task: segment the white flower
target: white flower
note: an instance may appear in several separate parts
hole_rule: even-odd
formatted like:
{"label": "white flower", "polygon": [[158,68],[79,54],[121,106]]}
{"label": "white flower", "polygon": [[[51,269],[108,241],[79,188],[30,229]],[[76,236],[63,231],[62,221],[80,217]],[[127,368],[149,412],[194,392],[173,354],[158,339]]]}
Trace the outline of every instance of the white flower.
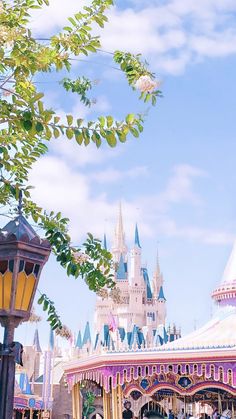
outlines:
{"label": "white flower", "polygon": [[3,96],[5,96],[6,97],[11,95],[12,93],[10,91],[6,90],[3,91]]}
{"label": "white flower", "polygon": [[77,263],[85,263],[89,259],[88,255],[85,254],[81,252],[77,251],[76,253],[75,251],[73,255],[75,260]]}
{"label": "white flower", "polygon": [[135,84],[135,88],[143,92],[151,93],[153,91],[158,87],[160,83],[158,81],[152,80],[150,76],[146,75],[142,75],[144,76],[140,76],[138,80],[137,80]]}
{"label": "white flower", "polygon": [[3,5],[2,1],[0,1],[0,14],[4,12]]}
{"label": "white flower", "polygon": [[6,40],[8,36],[8,32],[6,28],[5,27],[1,27],[0,30],[0,40],[6,41],[4,40]]}

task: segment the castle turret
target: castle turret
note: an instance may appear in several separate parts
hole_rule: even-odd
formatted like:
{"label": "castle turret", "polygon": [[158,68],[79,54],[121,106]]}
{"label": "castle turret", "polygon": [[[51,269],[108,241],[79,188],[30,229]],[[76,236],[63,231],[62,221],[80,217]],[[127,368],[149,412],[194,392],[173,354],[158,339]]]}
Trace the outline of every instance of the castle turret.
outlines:
{"label": "castle turret", "polygon": [[131,250],[130,259],[130,283],[131,285],[129,289],[129,293],[130,297],[129,302],[129,310],[132,314],[130,317],[130,323],[133,325],[139,325],[143,323],[145,314],[144,310],[140,310],[140,307],[142,307],[146,294],[145,296],[146,287],[144,279],[143,272],[141,264],[141,248],[137,224],[136,223],[135,230],[135,235],[134,246]]}
{"label": "castle turret", "polygon": [[144,282],[142,273],[141,264],[141,249],[137,224],[136,223],[135,230],[135,237],[134,246],[131,250],[131,254],[130,273],[130,277],[132,286],[144,286]]}
{"label": "castle turret", "polygon": [[77,337],[76,341],[76,345],[75,345],[79,350],[82,349],[82,340],[81,331],[79,331]]}
{"label": "castle turret", "polygon": [[231,254],[225,268],[220,286],[215,289],[212,294],[212,298],[221,306],[231,305],[236,306],[236,242],[235,240]]}
{"label": "castle turret", "polygon": [[83,349],[86,349],[89,353],[89,351],[91,347],[91,335],[89,322],[87,321],[85,328],[84,334],[83,337],[82,345]]}

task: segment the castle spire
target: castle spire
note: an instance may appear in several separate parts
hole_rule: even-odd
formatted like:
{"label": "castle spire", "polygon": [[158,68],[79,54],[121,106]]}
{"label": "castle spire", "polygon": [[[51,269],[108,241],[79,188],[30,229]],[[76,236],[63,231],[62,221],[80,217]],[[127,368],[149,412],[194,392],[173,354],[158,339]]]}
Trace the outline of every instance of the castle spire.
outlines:
{"label": "castle spire", "polygon": [[127,253],[127,247],[125,243],[125,236],[123,226],[123,221],[121,203],[119,205],[119,211],[117,224],[115,230],[114,240],[112,250],[114,257],[115,262],[119,262],[120,256],[121,254],[126,255]]}
{"label": "castle spire", "polygon": [[104,232],[103,246],[106,251],[107,249],[107,240],[106,235]]}
{"label": "castle spire", "polygon": [[154,296],[158,298],[161,286],[163,285],[163,278],[160,267],[159,256],[158,247],[157,249],[156,264],[156,268],[154,272],[152,284],[153,292]]}
{"label": "castle spire", "polygon": [[156,261],[156,275],[159,276],[161,275],[160,265],[159,258],[159,253],[158,248],[157,246]]}
{"label": "castle spire", "polygon": [[135,246],[139,247],[140,249],[141,247],[139,237],[139,235],[137,223],[136,222],[135,231]]}
{"label": "castle spire", "polygon": [[91,339],[90,326],[89,322],[87,320],[84,332],[82,344],[83,346],[87,344],[90,344],[91,343]]}
{"label": "castle spire", "polygon": [[34,334],[33,345],[33,346],[37,352],[42,352],[40,345],[39,339],[39,335],[37,327]]}

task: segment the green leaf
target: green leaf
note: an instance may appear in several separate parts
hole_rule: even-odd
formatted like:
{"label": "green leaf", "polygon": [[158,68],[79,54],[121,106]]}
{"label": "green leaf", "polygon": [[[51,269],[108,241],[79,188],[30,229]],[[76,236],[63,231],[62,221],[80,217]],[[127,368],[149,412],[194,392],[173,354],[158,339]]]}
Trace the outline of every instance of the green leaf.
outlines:
{"label": "green leaf", "polygon": [[80,127],[81,127],[82,124],[84,120],[82,119],[77,119],[77,126]]}
{"label": "green leaf", "polygon": [[73,123],[73,116],[71,115],[66,115],[68,125],[71,126]]}
{"label": "green leaf", "polygon": [[23,126],[26,131],[30,131],[33,125],[31,120],[24,120],[23,122]]}
{"label": "green leaf", "polygon": [[72,24],[72,25],[76,27],[77,26],[77,22],[71,17],[68,18],[68,19]]}
{"label": "green leaf", "polygon": [[139,133],[138,130],[132,127],[130,127],[130,131],[134,137],[138,138],[139,137]]}
{"label": "green leaf", "polygon": [[126,123],[129,124],[133,124],[133,123],[135,119],[135,115],[133,114],[128,114],[126,117]]}
{"label": "green leaf", "polygon": [[48,300],[44,300],[43,305],[43,310],[46,311],[47,311],[49,304]]}
{"label": "green leaf", "polygon": [[67,26],[66,26],[62,29],[71,33],[73,31],[71,27]]}
{"label": "green leaf", "polygon": [[60,117],[58,116],[54,116],[54,124],[56,124],[60,121]]}
{"label": "green leaf", "polygon": [[83,136],[81,132],[76,131],[75,133],[75,137],[76,141],[80,146],[83,142]]}
{"label": "green leaf", "polygon": [[126,134],[123,132],[118,131],[117,133],[118,135],[119,141],[123,143],[126,142],[127,138]]}
{"label": "green leaf", "polygon": [[43,293],[38,300],[38,304],[42,304],[44,300],[45,295]]}
{"label": "green leaf", "polygon": [[37,93],[34,97],[33,95],[33,99],[32,97],[30,101],[31,103],[35,103],[35,102],[40,100],[40,99],[44,97],[44,94],[42,93]]}
{"label": "green leaf", "polygon": [[107,116],[106,120],[107,118],[107,127],[110,128],[113,124],[114,119],[113,118],[112,116]]}
{"label": "green leaf", "polygon": [[66,135],[68,139],[72,139],[74,135],[74,131],[70,128],[67,128],[66,131]]}
{"label": "green leaf", "polygon": [[42,133],[40,132],[44,131],[44,127],[42,123],[38,121],[35,126],[35,127],[37,133]]}
{"label": "green leaf", "polygon": [[111,131],[106,131],[106,139],[108,143],[111,147],[115,147],[117,143],[116,137],[115,136],[113,132]]}
{"label": "green leaf", "polygon": [[38,101],[38,107],[40,114],[42,114],[44,110],[43,102],[42,101]]}
{"label": "green leaf", "polygon": [[103,129],[105,127],[105,123],[106,123],[105,117],[101,116],[97,119],[99,119],[101,126]]}
{"label": "green leaf", "polygon": [[57,130],[56,126],[54,129],[53,127],[53,134],[55,138],[58,138],[60,136],[60,132],[58,128]]}

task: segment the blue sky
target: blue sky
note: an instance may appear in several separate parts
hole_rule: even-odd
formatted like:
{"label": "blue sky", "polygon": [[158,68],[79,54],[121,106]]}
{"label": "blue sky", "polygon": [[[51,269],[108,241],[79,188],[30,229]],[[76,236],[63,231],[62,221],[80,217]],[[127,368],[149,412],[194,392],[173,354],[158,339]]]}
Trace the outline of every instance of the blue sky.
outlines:
{"label": "blue sky", "polygon": [[[133,139],[111,151],[106,145],[98,151],[92,147],[80,148],[70,140],[56,140],[52,143],[49,155],[41,159],[32,172],[31,180],[35,187],[33,194],[36,201],[48,209],[62,210],[71,220],[71,234],[76,245],[82,241],[86,232],[90,231],[101,237],[105,230],[111,245],[114,225],[117,217],[118,203],[122,202],[124,222],[128,244],[132,246],[135,222],[138,222],[143,254],[143,262],[148,264],[150,277],[154,269],[157,245],[159,249],[160,262],[165,281],[164,288],[167,300],[168,322],[176,322],[185,334],[211,317],[213,311],[210,294],[221,278],[236,232],[235,164],[236,160],[235,125],[236,93],[235,73],[236,59],[236,5],[234,0],[187,0],[153,1],[117,1],[115,8],[109,12],[109,22],[102,36],[104,50],[111,51],[117,48],[143,54],[162,83],[163,97],[154,109],[150,109],[145,122],[145,129],[140,139]],[[61,89],[55,82],[60,78],[58,74],[52,73],[48,84],[42,83],[47,103],[57,108],[61,113],[69,113],[89,119],[101,114],[111,114],[121,119],[126,113],[145,111],[147,107],[137,100],[137,96],[126,84],[122,73],[111,68],[112,64],[109,56],[103,54],[77,64],[73,70],[73,75],[86,74],[100,82],[94,89],[93,96],[97,101],[90,113],[83,108],[75,96],[71,95],[66,98]],[[88,317],[92,321],[95,297],[80,280],[69,279],[52,257],[42,273],[40,288],[48,293],[54,301],[65,323],[75,332],[84,325]],[[65,9],[63,0],[52,0],[50,9],[35,14],[32,23],[36,34],[45,36],[65,23],[65,16],[77,11],[81,4],[89,3],[67,0]],[[17,338],[26,343],[30,341],[34,327],[23,325],[17,330]],[[48,329],[44,321],[39,326],[43,342],[47,341]],[[43,77],[39,76],[38,81],[45,82]],[[40,315],[40,307],[35,309]]]}

